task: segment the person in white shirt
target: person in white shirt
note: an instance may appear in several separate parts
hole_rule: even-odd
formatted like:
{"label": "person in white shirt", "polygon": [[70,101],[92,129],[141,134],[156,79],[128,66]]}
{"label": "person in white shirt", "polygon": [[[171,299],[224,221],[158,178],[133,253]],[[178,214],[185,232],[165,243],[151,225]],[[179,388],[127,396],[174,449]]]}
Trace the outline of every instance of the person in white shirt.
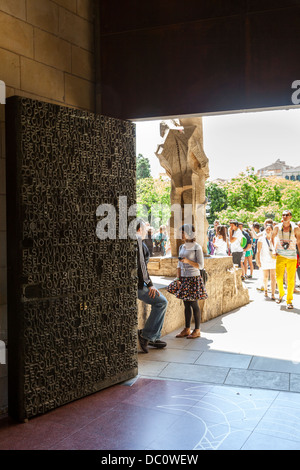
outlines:
{"label": "person in white shirt", "polygon": [[216,235],[213,240],[213,244],[215,249],[214,254],[216,256],[228,256],[228,244],[226,232],[227,230],[225,225],[220,225],[216,227]]}
{"label": "person in white shirt", "polygon": [[273,233],[272,240],[277,236],[279,240],[276,247],[277,256],[276,261],[276,277],[279,293],[279,297],[276,301],[277,303],[281,303],[285,294],[283,283],[284,274],[286,269],[287,275],[287,296],[286,301],[288,309],[293,309],[293,296],[295,284],[295,276],[298,262],[297,259],[297,246],[300,251],[300,231],[299,227],[291,222],[292,214],[290,210],[284,210],[282,214],[282,222],[275,227]]}
{"label": "person in white shirt", "polygon": [[257,248],[257,261],[259,268],[261,268],[263,272],[263,282],[264,286],[265,298],[268,298],[267,287],[268,289],[268,282],[269,276],[271,281],[271,299],[275,301],[276,277],[276,254],[275,247],[272,241],[273,228],[272,224],[267,224],[264,231],[262,236],[258,239]]}
{"label": "person in white shirt", "polygon": [[241,260],[244,252],[243,248],[241,244],[243,237],[242,231],[238,228],[238,221],[234,220],[232,220],[228,223],[230,223],[229,234],[230,248],[233,260],[233,264],[237,264],[240,268],[241,266]]}

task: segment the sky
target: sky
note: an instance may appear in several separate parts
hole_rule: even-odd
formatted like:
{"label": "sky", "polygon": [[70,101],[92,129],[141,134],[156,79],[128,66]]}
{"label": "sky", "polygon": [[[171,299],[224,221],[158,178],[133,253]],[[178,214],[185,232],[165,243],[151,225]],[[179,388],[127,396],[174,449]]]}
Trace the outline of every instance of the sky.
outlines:
{"label": "sky", "polygon": [[[291,108],[287,110],[278,110],[251,112],[209,116],[203,116],[203,141],[205,153],[209,160],[210,180],[220,179],[231,179],[250,166],[257,170],[273,163],[278,159],[293,167],[300,166],[300,108]],[[160,121],[137,121],[136,126],[136,153],[148,157],[151,165],[151,173],[153,177],[157,177],[159,173],[164,173],[164,169],[160,165],[155,153],[159,144],[164,143],[160,135]]]}

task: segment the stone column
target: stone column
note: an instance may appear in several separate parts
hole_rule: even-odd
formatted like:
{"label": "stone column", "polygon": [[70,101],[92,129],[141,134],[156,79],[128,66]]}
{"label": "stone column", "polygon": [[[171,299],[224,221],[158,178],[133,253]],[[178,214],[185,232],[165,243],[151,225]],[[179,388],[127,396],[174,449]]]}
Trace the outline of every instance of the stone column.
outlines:
{"label": "stone column", "polygon": [[[171,205],[173,210],[170,222],[171,256],[177,256],[179,244],[182,242],[176,238],[180,225],[184,223],[193,223],[195,227],[197,241],[202,246],[204,253],[207,253],[207,241],[206,236],[208,225],[206,218],[206,212],[205,181],[209,177],[208,160],[203,149],[203,141],[202,118],[183,118],[178,122],[172,121],[173,125],[172,130],[165,122],[161,126],[161,134],[165,139],[164,144],[159,146],[156,154],[160,161],[161,165],[166,171],[171,180]],[[182,217],[178,216],[181,210]]]}

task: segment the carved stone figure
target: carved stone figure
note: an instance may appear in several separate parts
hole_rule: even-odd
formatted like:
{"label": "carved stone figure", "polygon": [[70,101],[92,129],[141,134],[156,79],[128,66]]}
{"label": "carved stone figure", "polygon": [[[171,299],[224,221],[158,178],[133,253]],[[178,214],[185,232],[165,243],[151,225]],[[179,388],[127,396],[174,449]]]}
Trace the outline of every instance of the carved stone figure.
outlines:
{"label": "carved stone figure", "polygon": [[167,174],[171,179],[171,199],[172,211],[169,230],[170,230],[171,256],[177,256],[178,248],[182,241],[178,237],[178,228],[184,223],[194,223],[197,241],[202,247],[205,254],[207,250],[206,236],[208,225],[206,217],[206,211],[205,182],[209,175],[208,159],[205,154],[203,148],[203,135],[202,118],[197,117],[195,118],[185,118],[171,121],[172,129],[166,122],[162,122],[160,127],[161,137],[165,138],[164,143],[158,146],[156,154],[160,161],[161,166],[165,169]]}

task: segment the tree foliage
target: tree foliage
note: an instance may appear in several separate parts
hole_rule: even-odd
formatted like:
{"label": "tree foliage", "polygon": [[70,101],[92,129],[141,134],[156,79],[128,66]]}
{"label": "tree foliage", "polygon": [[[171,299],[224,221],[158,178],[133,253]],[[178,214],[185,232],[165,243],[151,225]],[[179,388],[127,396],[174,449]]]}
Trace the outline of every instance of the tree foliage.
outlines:
{"label": "tree foliage", "polygon": [[[227,182],[218,184],[214,183],[218,188],[211,191],[212,183],[207,184],[207,195],[210,199],[211,203],[211,208],[215,209],[208,222],[212,223],[214,219],[219,219],[221,223],[228,224],[229,220],[233,218],[246,223],[256,221],[262,223],[267,218],[272,218],[277,221],[281,221],[281,214],[284,209],[288,209],[292,211],[294,221],[300,221],[300,182],[287,180],[276,177],[260,178],[254,174],[254,168],[247,168],[247,170],[231,180]],[[220,207],[220,198],[219,194],[222,194],[222,201],[224,208]]]}
{"label": "tree foliage", "polygon": [[[276,177],[260,178],[254,174],[254,168],[249,168],[230,181],[219,183],[209,181],[206,185],[206,193],[210,203],[210,215],[208,220],[211,224],[215,219],[219,219],[222,224],[228,224],[229,220],[234,218],[246,224],[256,221],[262,224],[268,217],[280,222],[283,209],[291,210],[295,222],[300,221],[300,182],[287,180]],[[137,179],[137,190],[138,216],[148,220],[156,230],[162,224],[167,224],[171,215],[170,209],[171,205],[170,199],[171,183],[169,179],[146,177]]]}
{"label": "tree foliage", "polygon": [[149,177],[137,180],[137,200],[138,208],[137,215],[145,220],[148,220],[152,226],[156,229],[163,224],[167,224],[171,215],[170,206],[171,208],[170,195],[171,187],[170,180],[166,180],[160,177],[156,178]]}
{"label": "tree foliage", "polygon": [[208,222],[211,223],[217,218],[217,214],[221,211],[226,209],[228,204],[227,199],[227,195],[226,191],[222,186],[212,182],[206,185],[206,195],[209,201],[210,210],[210,214],[208,217]]}
{"label": "tree foliage", "polygon": [[137,159],[136,166],[137,180],[151,177],[151,170],[150,163],[148,158],[143,156],[142,154],[138,154]]}

